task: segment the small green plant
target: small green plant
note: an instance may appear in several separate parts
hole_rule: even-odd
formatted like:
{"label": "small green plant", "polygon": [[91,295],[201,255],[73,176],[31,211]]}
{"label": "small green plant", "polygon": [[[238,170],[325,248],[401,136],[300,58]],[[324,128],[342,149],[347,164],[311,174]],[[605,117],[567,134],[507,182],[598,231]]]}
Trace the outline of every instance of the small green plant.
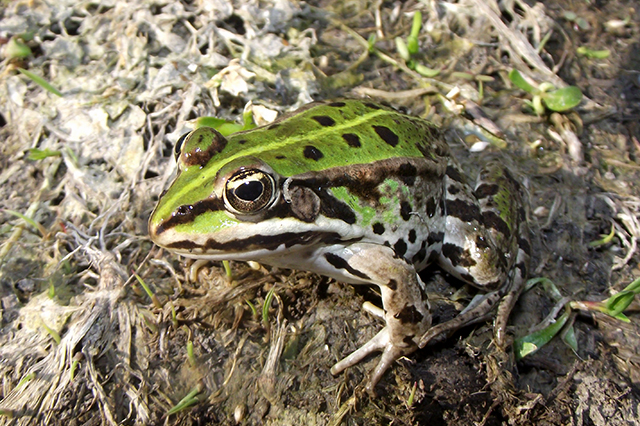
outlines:
{"label": "small green plant", "polygon": [[41,77],[29,71],[22,68],[17,68],[20,73],[21,73],[51,93],[60,97],[63,97],[62,93],[55,88],[49,83]]}
{"label": "small green plant", "polygon": [[632,302],[636,295],[640,293],[640,278],[638,278],[630,283],[625,289],[610,297],[600,302],[581,301],[577,302],[571,302],[571,306],[578,309],[585,309],[602,312],[619,320],[629,323],[629,319],[623,312]]}
{"label": "small green plant", "polygon": [[59,345],[61,341],[61,338],[58,332],[51,328],[47,326],[47,325],[41,318],[41,324],[42,326],[49,335],[53,338],[57,345]]}
{"label": "small green plant", "polygon": [[232,269],[231,269],[229,261],[225,260],[223,262],[222,260],[223,267],[225,271],[227,277],[229,281],[232,281],[233,277]]}
{"label": "small green plant", "polygon": [[156,308],[161,309],[162,309],[163,305],[159,300],[155,294],[146,283],[137,273],[133,272],[134,275],[137,280],[141,285],[147,294],[151,299],[152,302]]}
{"label": "small green plant", "polygon": [[190,339],[187,343],[187,359],[190,366],[190,367],[195,368],[197,365],[196,359],[194,353],[193,343]]}
{"label": "small green plant", "polygon": [[517,70],[513,69],[509,74],[509,78],[514,85],[532,95],[532,101],[525,101],[534,111],[538,115],[544,114],[546,108],[552,111],[561,112],[566,111],[578,105],[582,99],[582,93],[578,87],[572,86],[556,89],[550,82],[543,82],[536,87],[529,83]]}
{"label": "small green plant", "polygon": [[47,231],[44,227],[44,226],[32,219],[27,217],[21,213],[19,212],[7,209],[0,209],[0,210],[17,217],[20,218],[26,222],[34,228],[37,229],[40,234],[44,237],[48,235]]}
{"label": "small green plant", "polygon": [[[563,297],[553,282],[546,278],[535,278],[528,281],[525,291],[540,283],[548,295],[557,303],[556,307],[543,323],[546,325],[525,336],[515,339],[514,344],[514,354],[518,360],[534,353],[559,333],[562,338],[563,342],[569,346],[573,351],[577,353],[578,347],[573,324],[574,311],[598,311],[625,322],[630,322],[629,318],[622,312],[629,307],[636,295],[640,293],[640,278],[636,279],[623,290],[611,297],[599,302],[583,301],[573,301]],[[564,307],[564,312],[559,318],[555,317]]]}
{"label": "small green plant", "polygon": [[200,384],[193,389],[173,407],[165,414],[168,416],[179,412],[185,410],[190,407],[194,405],[200,401],[197,396],[202,390],[202,386]]}
{"label": "small green plant", "polygon": [[605,245],[611,242],[613,239],[615,235],[615,228],[612,223],[610,234],[605,235],[601,234],[601,239],[593,241],[591,241],[588,245],[593,248]]}
{"label": "small green plant", "polygon": [[590,29],[590,26],[588,22],[583,18],[579,16],[575,13],[570,11],[565,11],[563,14],[564,19],[572,23],[578,28],[582,30],[586,30]]}
{"label": "small green plant", "polygon": [[593,59],[604,59],[610,56],[610,51],[607,49],[599,50],[595,50],[582,46],[577,48],[576,52],[578,55]]}
{"label": "small green plant", "polygon": [[10,60],[15,59],[22,59],[30,56],[32,52],[29,46],[25,42],[25,38],[21,35],[17,35],[12,37],[11,37],[4,48],[3,56]]}
{"label": "small green plant", "polygon": [[434,77],[440,73],[440,70],[434,70],[416,62],[412,57],[417,54],[419,50],[418,37],[422,24],[422,15],[420,11],[416,11],[413,17],[413,21],[410,34],[407,38],[406,42],[400,37],[395,37],[395,42],[397,51],[400,56],[405,62],[408,68],[417,72],[424,77]]}
{"label": "small green plant", "polygon": [[35,148],[30,148],[32,149],[28,149],[29,155],[28,153],[27,159],[37,161],[42,160],[48,157],[61,156],[61,151],[51,150],[47,148],[43,150]]}
{"label": "small green plant", "polygon": [[272,300],[274,296],[275,286],[273,286],[266,295],[262,311],[262,318],[263,324],[267,329],[269,325],[269,309],[271,305]]}

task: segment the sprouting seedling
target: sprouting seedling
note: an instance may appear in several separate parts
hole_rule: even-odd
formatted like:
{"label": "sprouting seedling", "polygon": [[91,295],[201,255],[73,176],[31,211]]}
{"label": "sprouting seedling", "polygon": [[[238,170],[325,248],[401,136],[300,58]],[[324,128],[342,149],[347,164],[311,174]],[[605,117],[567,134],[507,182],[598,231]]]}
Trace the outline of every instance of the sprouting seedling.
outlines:
{"label": "sprouting seedling", "polygon": [[420,11],[416,11],[413,17],[413,21],[411,31],[406,42],[400,37],[395,37],[396,48],[401,58],[405,61],[408,68],[413,70],[425,77],[434,77],[440,73],[440,70],[435,70],[418,63],[411,57],[419,52],[418,36],[422,25],[422,15]]}
{"label": "sprouting seedling", "polygon": [[570,11],[565,11],[563,14],[564,19],[574,24],[576,28],[575,29],[587,30],[591,28],[588,22],[583,18],[579,16],[575,13]]}
{"label": "sprouting seedling", "polygon": [[566,111],[578,105],[582,99],[582,93],[578,87],[572,86],[556,89],[550,82],[543,82],[536,87],[531,84],[516,70],[512,69],[509,74],[509,78],[514,85],[532,95],[532,101],[524,101],[530,105],[537,115],[542,115],[546,108],[552,111],[561,112]]}

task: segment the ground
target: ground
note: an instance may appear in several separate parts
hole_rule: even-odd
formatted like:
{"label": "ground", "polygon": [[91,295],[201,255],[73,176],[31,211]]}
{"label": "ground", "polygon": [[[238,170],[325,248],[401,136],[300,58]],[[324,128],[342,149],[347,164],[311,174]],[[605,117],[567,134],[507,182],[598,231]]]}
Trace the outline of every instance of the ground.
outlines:
{"label": "ground", "polygon": [[[623,425],[640,423],[640,337],[637,300],[625,310],[629,323],[578,306],[577,302],[605,300],[638,278],[640,135],[640,13],[634,1],[497,2],[467,0],[455,2],[273,1],[120,2],[47,2],[4,0],[0,15],[1,70],[0,85],[0,320],[0,424],[259,424],[296,425],[451,424]],[[438,123],[470,177],[488,157],[501,157],[528,190],[534,254],[530,276],[553,281],[565,303],[574,302],[565,331],[575,338],[574,350],[558,335],[534,354],[516,361],[512,349],[502,355],[492,343],[491,321],[466,328],[397,362],[371,394],[363,390],[376,356],[334,378],[330,366],[374,335],[384,324],[361,309],[364,301],[380,304],[375,288],[349,286],[309,273],[231,262],[232,281],[219,263],[193,265],[153,245],[147,235],[147,218],[174,171],[173,144],[202,115],[238,120],[250,100],[256,120],[269,120],[313,100],[341,97],[369,97]],[[569,112],[535,114],[524,101],[532,98],[507,78],[513,68],[535,81],[580,88],[585,98]],[[539,284],[522,295],[511,317],[509,339],[527,335],[551,313],[557,301],[550,290]],[[428,285],[435,323],[454,316],[469,299],[468,291],[434,266],[421,273]],[[415,10],[423,13],[417,53],[409,61],[440,72],[421,76],[401,57],[394,38],[408,38]],[[493,135],[477,130],[486,124],[471,106],[476,104],[496,130]],[[38,75],[62,93],[60,97],[17,69]],[[577,54],[580,47],[610,53],[599,57]],[[268,296],[272,298],[265,322],[261,312]],[[15,52],[22,46],[29,48],[23,57]],[[134,273],[151,289],[152,299]],[[595,243],[612,232],[611,240]]]}

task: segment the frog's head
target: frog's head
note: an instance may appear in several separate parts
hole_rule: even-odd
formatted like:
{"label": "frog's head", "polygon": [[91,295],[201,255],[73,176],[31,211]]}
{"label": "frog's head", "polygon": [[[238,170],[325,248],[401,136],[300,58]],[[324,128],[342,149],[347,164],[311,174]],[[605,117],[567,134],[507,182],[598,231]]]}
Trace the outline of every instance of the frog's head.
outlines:
{"label": "frog's head", "polygon": [[263,160],[225,150],[228,141],[214,129],[200,128],[180,138],[176,146],[176,155],[178,174],[171,186],[161,197],[149,220],[149,234],[155,243],[176,253],[189,257],[217,260],[228,259],[234,260],[260,259],[296,245],[309,246],[320,240],[326,243],[326,238],[337,238],[338,234],[328,232],[319,216],[320,200],[312,189],[292,184],[292,180],[282,176]]}

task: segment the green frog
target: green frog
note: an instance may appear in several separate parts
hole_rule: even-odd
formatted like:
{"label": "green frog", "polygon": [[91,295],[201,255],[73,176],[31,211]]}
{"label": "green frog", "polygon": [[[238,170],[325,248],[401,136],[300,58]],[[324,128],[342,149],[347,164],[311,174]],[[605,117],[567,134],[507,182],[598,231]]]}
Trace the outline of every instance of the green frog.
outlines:
{"label": "green frog", "polygon": [[[504,331],[509,314],[521,290],[527,273],[530,250],[523,197],[519,184],[499,162],[490,162],[482,169],[474,186],[470,186],[436,125],[373,102],[345,99],[311,103],[264,126],[225,137],[212,128],[201,127],[183,136],[175,146],[178,174],[158,203],[149,220],[149,233],[154,243],[177,254],[194,259],[255,261],[284,268],[312,271],[351,284],[373,284],[379,287],[383,307],[368,310],[385,321],[385,326],[370,341],[330,368],[336,375],[374,352],[383,352],[367,386],[371,390],[396,360],[426,345],[434,337],[447,335],[465,325],[485,319],[497,307],[495,334],[499,344],[504,344]],[[457,278],[480,289],[479,295],[455,318],[433,327],[425,285],[417,273],[433,262]]]}

